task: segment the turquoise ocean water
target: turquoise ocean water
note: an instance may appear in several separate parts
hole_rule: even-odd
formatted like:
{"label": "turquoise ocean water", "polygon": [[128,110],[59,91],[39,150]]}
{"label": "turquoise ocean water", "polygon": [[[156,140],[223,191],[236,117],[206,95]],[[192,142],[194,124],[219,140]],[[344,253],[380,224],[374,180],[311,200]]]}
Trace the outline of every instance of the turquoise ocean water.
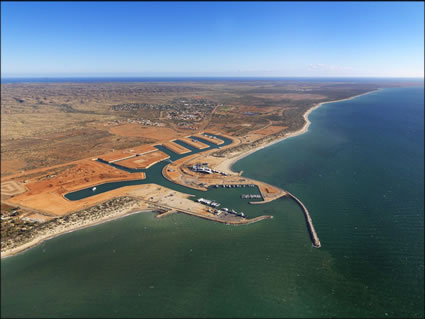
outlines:
{"label": "turquoise ocean water", "polygon": [[424,88],[398,88],[382,90],[347,101],[326,104],[310,114],[311,126],[306,134],[280,142],[257,152],[235,164],[234,170],[244,170],[244,175],[287,189],[303,201],[309,210],[322,245],[319,250],[312,247],[301,210],[292,199],[283,199],[264,205],[250,205],[239,199],[240,193],[248,191],[214,189],[205,194],[185,189],[189,193],[221,201],[224,206],[242,210],[250,217],[265,214],[275,215],[273,219],[242,226],[224,225],[180,214],[156,220],[154,213],[141,213],[58,237],[16,256],[1,261],[1,317],[348,317],[424,317]]}

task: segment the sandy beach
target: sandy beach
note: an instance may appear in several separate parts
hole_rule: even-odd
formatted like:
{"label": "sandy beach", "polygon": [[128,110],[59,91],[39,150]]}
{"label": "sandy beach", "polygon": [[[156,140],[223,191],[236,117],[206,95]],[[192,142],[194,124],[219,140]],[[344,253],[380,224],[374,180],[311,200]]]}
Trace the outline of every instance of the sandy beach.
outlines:
{"label": "sandy beach", "polygon": [[132,204],[119,207],[109,211],[108,213],[98,218],[95,217],[91,218],[82,218],[74,222],[69,222],[65,224],[61,223],[57,223],[50,228],[42,231],[34,236],[34,238],[18,246],[7,249],[1,251],[1,259],[15,255],[40,244],[46,241],[67,233],[73,232],[85,228],[97,225],[134,214],[146,212],[153,212],[155,209],[150,209],[145,206],[141,206],[140,203],[132,203]]}
{"label": "sandy beach", "polygon": [[[2,246],[1,259],[12,256],[38,245],[45,241],[61,235],[67,233],[75,231],[127,216],[137,213],[154,211],[155,209],[149,209],[148,205],[144,204],[139,201],[131,201],[123,205],[115,206],[105,209],[100,209],[102,214],[95,214],[76,219],[72,221],[64,220],[68,215],[58,218],[55,223],[50,223],[49,226],[39,230],[38,229],[31,234],[33,237],[29,240],[25,241],[21,244],[9,243],[4,243],[5,249]],[[308,117],[310,113],[324,104],[339,102],[352,99],[364,95],[374,92],[377,90],[339,100],[318,103],[311,108],[303,115],[305,123],[300,130],[288,133],[284,136],[268,143],[242,151],[237,155],[223,160],[216,168],[225,171],[232,172],[232,165],[241,159],[259,150],[267,147],[291,137],[297,136],[306,133],[311,123]],[[271,216],[259,216],[262,218],[255,218],[247,223],[255,222],[265,218],[271,218]],[[99,206],[93,206],[82,212],[86,212],[91,209],[96,210]],[[109,201],[117,200],[115,197]]]}
{"label": "sandy beach", "polygon": [[270,142],[248,150],[243,151],[238,155],[228,158],[224,159],[216,168],[230,173],[233,172],[232,167],[236,162],[247,156],[252,154],[257,151],[289,138],[294,137],[306,133],[311,123],[308,117],[310,113],[320,107],[321,105],[331,103],[340,102],[353,99],[370,93],[378,91],[380,89],[364,93],[347,98],[338,100],[323,102],[317,104],[312,107],[303,115],[305,123],[301,129],[297,131],[287,133],[282,137]]}

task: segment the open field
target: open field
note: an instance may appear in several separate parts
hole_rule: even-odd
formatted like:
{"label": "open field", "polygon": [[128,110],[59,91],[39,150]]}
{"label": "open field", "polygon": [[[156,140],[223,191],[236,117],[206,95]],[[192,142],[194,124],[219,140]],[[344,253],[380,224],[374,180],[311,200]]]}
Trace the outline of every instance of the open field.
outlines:
{"label": "open field", "polygon": [[[80,162],[57,174],[42,174],[25,180],[20,182],[14,181],[19,187],[24,187],[28,191],[4,198],[6,194],[2,194],[3,201],[9,204],[25,208],[30,211],[39,212],[43,212],[53,216],[63,215],[86,206],[92,201],[71,202],[65,199],[63,195],[71,191],[107,182],[140,179],[146,178],[144,173],[136,173],[132,174],[92,160],[81,160]],[[12,181],[1,182],[3,187],[7,187]],[[95,203],[99,200],[96,196],[92,196]],[[105,198],[105,193],[99,195],[99,198]],[[111,196],[106,193],[106,197]]]}
{"label": "open field", "polygon": [[[147,168],[170,157],[153,146],[161,145],[179,154],[186,154],[189,150],[172,141],[178,139],[200,150],[206,149],[209,145],[190,139],[190,135],[197,136],[217,145],[223,144],[219,138],[205,137],[202,133],[221,135],[231,139],[233,144],[180,158],[164,167],[163,176],[174,183],[201,190],[213,185],[256,184],[263,198],[259,204],[292,195],[283,190],[262,182],[251,180],[231,171],[230,166],[234,161],[258,149],[282,139],[306,131],[309,123],[307,116],[311,110],[326,101],[344,99],[375,90],[383,84],[272,81],[242,82],[138,83],[56,83],[8,84],[2,85],[2,107],[1,111],[2,131],[1,141],[2,155],[1,177],[2,223],[2,252],[4,237],[12,247],[16,247],[11,238],[31,238],[37,242],[37,238],[25,235],[41,226],[49,223],[61,233],[67,229],[56,222],[76,213],[129,194],[141,200],[130,209],[148,207],[166,210],[167,214],[178,211],[204,218],[229,223],[249,223],[257,221],[234,216],[220,217],[203,205],[194,202],[184,194],[175,194],[170,190],[155,184],[123,187],[76,201],[70,201],[63,197],[66,193],[108,182],[145,179],[145,173],[130,173],[94,160],[100,158],[111,163],[116,162],[129,168]],[[204,163],[217,172],[210,174],[195,172],[192,165]],[[110,218],[101,213],[98,218],[90,218],[84,222],[71,225],[89,225]],[[127,214],[130,210],[122,210],[113,216]],[[386,82],[385,86],[396,86],[400,84]],[[263,216],[257,220],[271,217]]]}
{"label": "open field", "polygon": [[220,145],[224,143],[224,141],[218,138],[214,138],[207,136],[203,134],[197,134],[193,136],[199,137],[209,142],[213,143],[217,145]]}
{"label": "open field", "polygon": [[189,137],[183,137],[178,139],[181,141],[182,141],[187,144],[198,149],[204,149],[209,147],[208,145],[197,140],[192,139]]}
{"label": "open field", "polygon": [[103,155],[102,155],[98,157],[105,161],[110,163],[123,160],[132,157],[134,157],[139,154],[143,154],[148,152],[152,152],[158,150],[152,145],[141,145],[143,146],[133,147],[131,149],[117,150],[113,150],[113,151]]}
{"label": "open field", "polygon": [[109,129],[109,132],[112,134],[127,137],[141,137],[149,139],[156,140],[160,142],[169,140],[180,136],[184,136],[184,133],[180,133],[171,128],[165,127],[158,127],[142,126],[138,124],[125,124],[123,125],[115,126]]}
{"label": "open field", "polygon": [[190,150],[178,144],[173,142],[174,141],[170,141],[162,144],[163,146],[172,151],[178,154],[182,154],[189,153],[190,151]]}
{"label": "open field", "polygon": [[128,168],[137,169],[144,169],[148,168],[156,163],[169,158],[169,157],[170,156],[163,152],[159,151],[155,151],[147,153],[125,160],[116,162],[117,164]]}
{"label": "open field", "polygon": [[20,83],[1,84],[1,139],[2,159],[1,176],[15,174],[24,170],[51,166],[90,157],[96,157],[111,151],[129,148],[145,144],[157,143],[206,130],[213,130],[227,134],[243,136],[270,125],[284,127],[289,132],[300,128],[303,124],[302,114],[308,109],[319,102],[335,100],[370,91],[383,86],[397,86],[401,83],[368,83],[285,81],[221,81],[134,83]]}

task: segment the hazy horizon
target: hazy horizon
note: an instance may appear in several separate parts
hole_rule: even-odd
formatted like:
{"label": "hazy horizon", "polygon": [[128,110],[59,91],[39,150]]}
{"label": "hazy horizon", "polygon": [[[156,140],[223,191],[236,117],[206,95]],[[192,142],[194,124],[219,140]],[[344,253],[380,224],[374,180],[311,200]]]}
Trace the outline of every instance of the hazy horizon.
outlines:
{"label": "hazy horizon", "polygon": [[0,77],[3,79],[45,79],[49,78],[66,79],[78,78],[82,79],[85,78],[89,79],[104,78],[112,78],[117,79],[121,78],[126,79],[150,78],[155,79],[155,78],[162,79],[168,78],[183,79],[187,78],[188,79],[224,79],[228,78],[237,79],[237,78],[244,79],[407,79],[405,80],[411,79],[424,80],[424,77],[407,77],[384,76],[378,77],[380,76],[247,76],[225,75],[152,75],[143,75],[107,74],[104,75],[100,74],[96,75],[86,74],[64,74],[56,75],[58,74],[35,75],[9,75],[5,74]]}
{"label": "hazy horizon", "polygon": [[23,2],[1,2],[1,77],[91,77],[95,76],[182,77],[299,77],[424,78],[424,2],[246,2]]}

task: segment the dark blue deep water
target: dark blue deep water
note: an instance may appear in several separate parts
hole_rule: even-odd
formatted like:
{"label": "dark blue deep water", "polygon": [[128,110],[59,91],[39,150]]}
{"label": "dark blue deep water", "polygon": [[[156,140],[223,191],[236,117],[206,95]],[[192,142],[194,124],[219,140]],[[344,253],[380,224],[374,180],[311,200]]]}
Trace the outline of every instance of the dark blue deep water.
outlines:
{"label": "dark blue deep water", "polygon": [[310,114],[311,126],[306,134],[280,142],[257,152],[235,164],[234,170],[243,170],[245,175],[287,189],[303,201],[309,210],[322,245],[320,249],[313,248],[299,207],[291,199],[282,199],[266,205],[250,205],[240,200],[236,190],[228,191],[215,189],[208,192],[208,197],[245,212],[249,217],[271,213],[275,218],[246,226],[232,226],[215,223],[178,213],[161,219],[154,218],[154,213],[141,213],[58,237],[13,257],[1,260],[1,317],[348,317],[424,317],[424,88],[385,89],[347,101],[326,104]]}

